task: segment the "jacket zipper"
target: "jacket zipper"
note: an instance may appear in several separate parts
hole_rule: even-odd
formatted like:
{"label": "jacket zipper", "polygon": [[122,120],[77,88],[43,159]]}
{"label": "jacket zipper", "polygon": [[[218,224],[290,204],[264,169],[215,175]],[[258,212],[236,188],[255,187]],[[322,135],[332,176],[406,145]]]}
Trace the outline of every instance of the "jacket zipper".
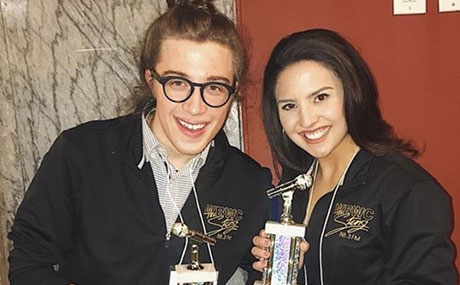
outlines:
{"label": "jacket zipper", "polygon": [[171,233],[167,232],[165,236],[165,248],[169,248],[170,243]]}

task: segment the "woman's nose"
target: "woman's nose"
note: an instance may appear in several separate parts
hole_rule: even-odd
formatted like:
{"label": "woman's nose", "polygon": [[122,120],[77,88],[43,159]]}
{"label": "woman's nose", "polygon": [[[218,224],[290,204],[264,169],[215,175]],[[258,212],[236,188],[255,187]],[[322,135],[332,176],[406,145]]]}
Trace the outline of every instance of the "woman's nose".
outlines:
{"label": "woman's nose", "polygon": [[314,125],[318,118],[318,117],[314,108],[307,106],[300,106],[299,119],[299,125],[303,128],[309,128]]}

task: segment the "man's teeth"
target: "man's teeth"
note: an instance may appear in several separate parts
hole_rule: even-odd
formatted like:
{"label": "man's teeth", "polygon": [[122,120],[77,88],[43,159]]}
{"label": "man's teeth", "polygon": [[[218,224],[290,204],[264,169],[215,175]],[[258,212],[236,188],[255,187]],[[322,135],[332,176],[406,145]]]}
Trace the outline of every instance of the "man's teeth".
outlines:
{"label": "man's teeth", "polygon": [[206,124],[202,123],[203,124],[192,124],[185,122],[181,120],[178,120],[180,124],[188,129],[193,130],[198,130],[204,128]]}
{"label": "man's teeth", "polygon": [[325,135],[329,129],[329,127],[325,128],[323,128],[311,133],[306,133],[304,134],[307,139],[314,140],[318,139]]}

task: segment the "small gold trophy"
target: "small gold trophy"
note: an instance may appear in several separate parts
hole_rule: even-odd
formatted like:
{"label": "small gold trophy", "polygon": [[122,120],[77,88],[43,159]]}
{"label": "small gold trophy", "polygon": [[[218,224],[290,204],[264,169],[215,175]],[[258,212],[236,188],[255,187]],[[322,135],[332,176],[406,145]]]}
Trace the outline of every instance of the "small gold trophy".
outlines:
{"label": "small gold trophy", "polygon": [[306,225],[302,224],[298,224],[294,223],[291,213],[292,200],[293,194],[295,190],[304,190],[312,185],[312,176],[308,173],[299,175],[295,179],[280,185],[274,188],[267,190],[267,196],[271,199],[277,196],[281,195],[283,199],[283,212],[279,222],[267,221],[265,227],[265,231],[270,240],[269,250],[270,254],[266,267],[263,273],[263,285],[292,285],[296,284],[300,253],[300,244],[305,234]]}
{"label": "small gold trophy", "polygon": [[170,273],[170,285],[217,285],[218,273],[212,263],[200,263],[199,258],[199,243],[206,243],[212,245],[216,245],[216,240],[200,232],[190,229],[185,224],[179,223],[175,223],[172,229],[172,233],[183,238],[189,238],[192,240],[191,247],[191,259],[189,264],[183,265],[175,265],[175,270]]}

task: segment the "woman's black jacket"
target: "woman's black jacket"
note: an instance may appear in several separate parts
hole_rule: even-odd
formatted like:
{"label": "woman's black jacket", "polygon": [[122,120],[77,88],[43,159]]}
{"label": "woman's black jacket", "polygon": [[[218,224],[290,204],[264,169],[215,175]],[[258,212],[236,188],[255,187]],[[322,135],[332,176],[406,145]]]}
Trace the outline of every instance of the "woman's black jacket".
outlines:
{"label": "woman's black jacket", "polygon": [[[450,237],[453,226],[452,206],[450,197],[434,178],[413,161],[398,153],[392,153],[379,157],[361,150],[355,158],[347,173],[343,186],[339,187],[335,199],[331,202],[333,191],[326,194],[317,202],[307,227],[306,239],[311,245],[305,256],[308,284],[320,285],[320,269],[322,266],[323,284],[435,284],[452,285],[457,284],[457,271],[454,264],[455,250]],[[299,223],[303,222],[307,205],[309,192],[295,192],[293,200],[293,210],[294,220]],[[291,179],[299,174],[285,169],[283,181]],[[320,236],[326,223],[322,244],[320,249]],[[330,206],[329,219],[325,220]],[[301,273],[299,278],[303,280],[305,274]],[[320,251],[322,260],[320,265]]]}

